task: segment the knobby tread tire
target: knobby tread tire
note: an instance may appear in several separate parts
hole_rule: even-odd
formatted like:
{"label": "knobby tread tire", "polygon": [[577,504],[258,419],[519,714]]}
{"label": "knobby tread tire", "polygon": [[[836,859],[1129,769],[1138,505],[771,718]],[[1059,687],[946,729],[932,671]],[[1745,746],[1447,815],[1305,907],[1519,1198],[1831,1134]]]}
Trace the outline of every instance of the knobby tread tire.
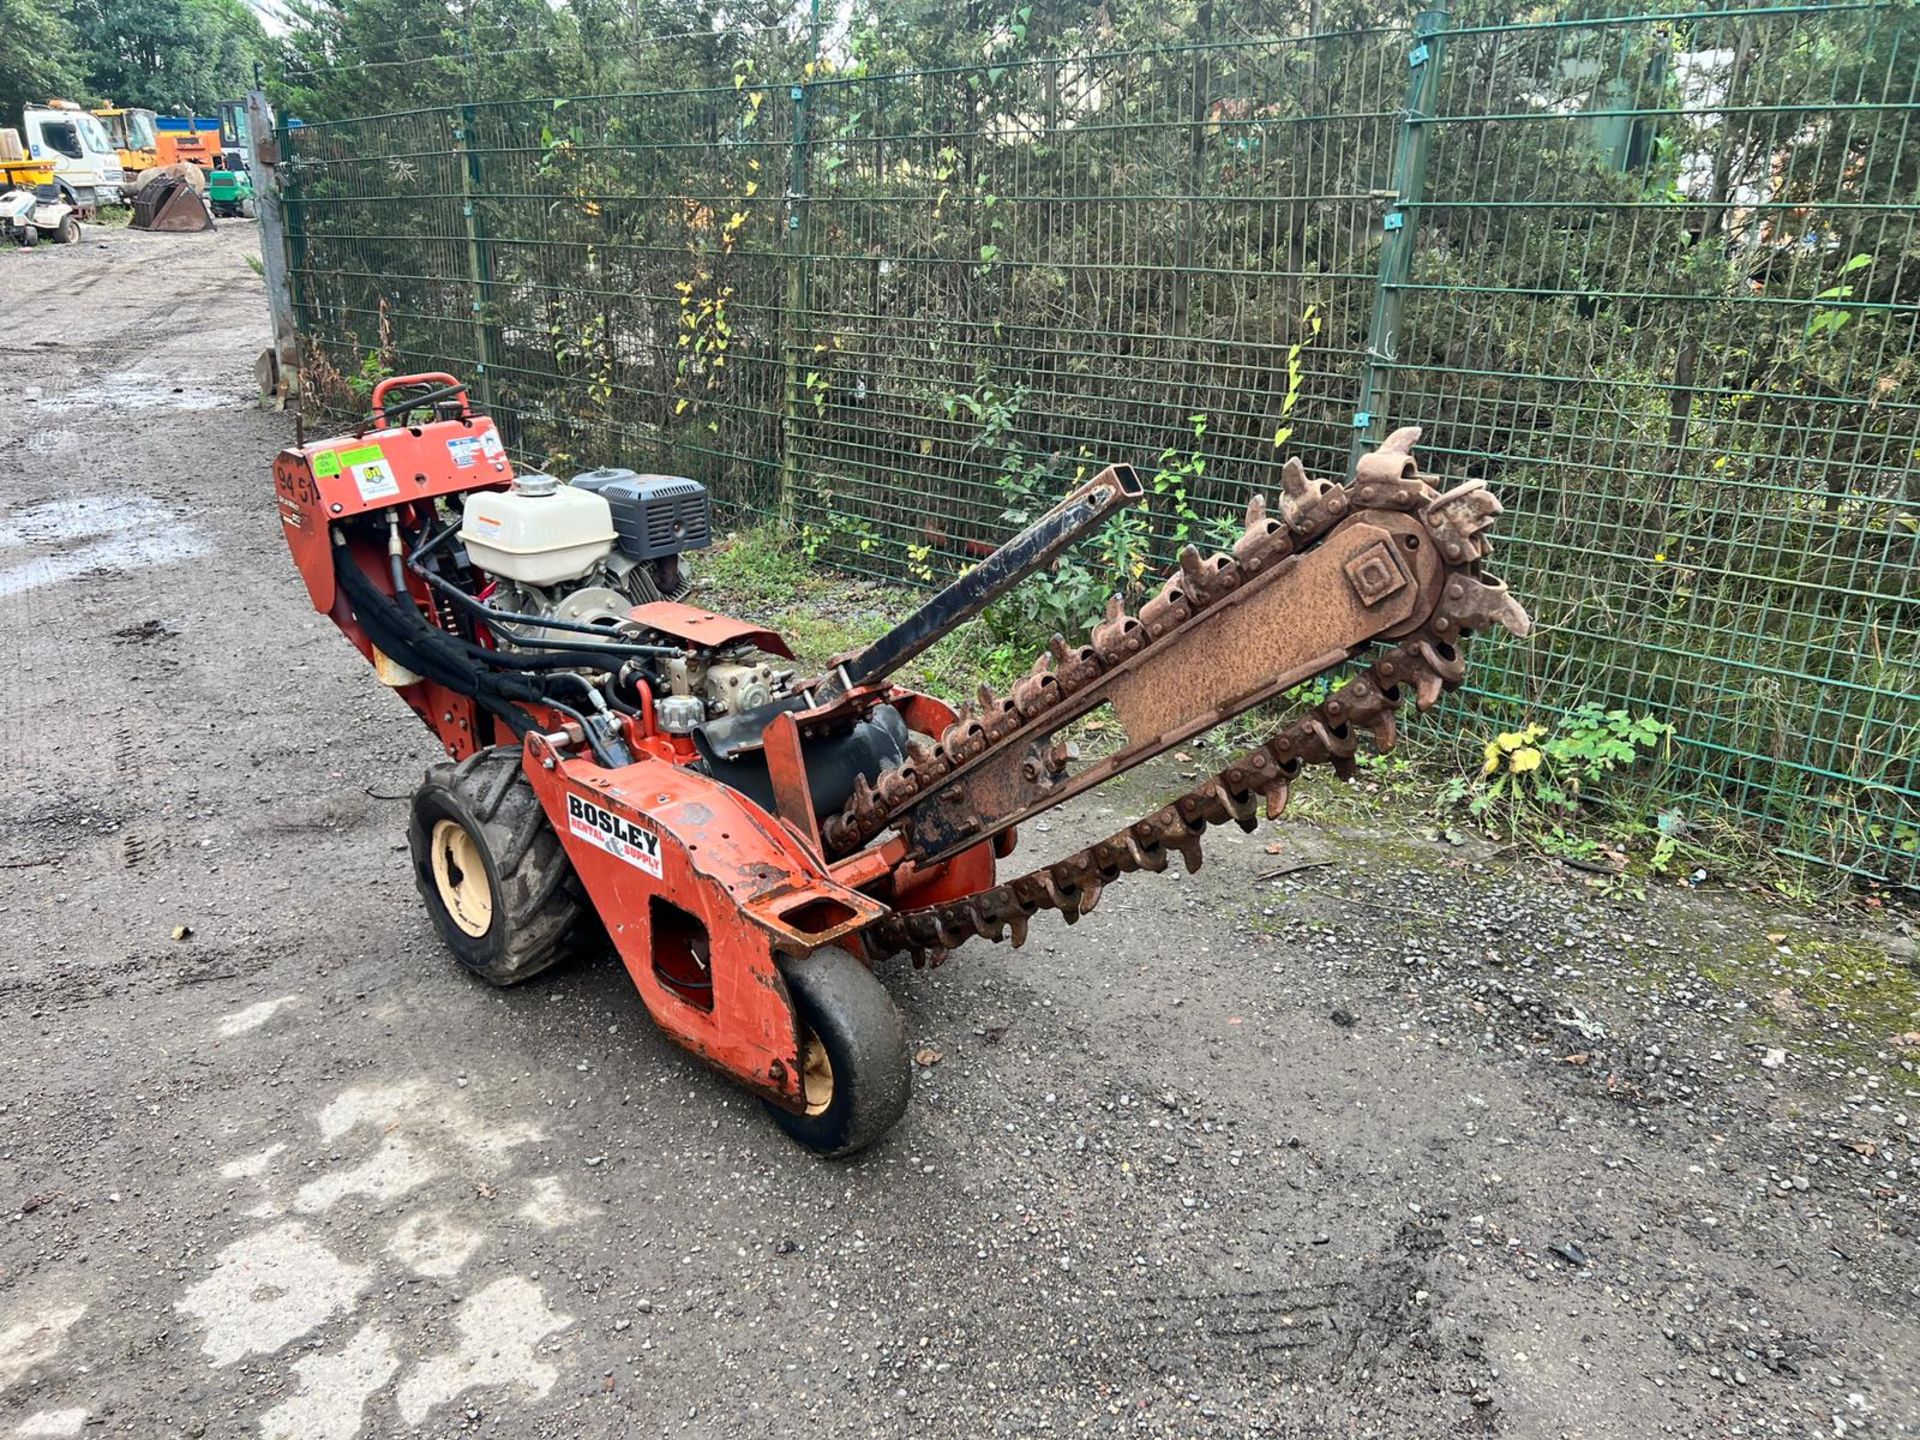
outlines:
{"label": "knobby tread tire", "polygon": [[[443,762],[430,766],[412,802],[408,840],[416,884],[441,935],[462,965],[495,986],[515,985],[552,967],[584,947],[597,931],[589,900],[522,767],[522,750],[515,745],[484,749],[458,763]],[[492,919],[484,935],[470,936],[449,915],[433,875],[431,845],[434,826],[441,819],[454,820],[474,838],[485,864],[493,902]]]}

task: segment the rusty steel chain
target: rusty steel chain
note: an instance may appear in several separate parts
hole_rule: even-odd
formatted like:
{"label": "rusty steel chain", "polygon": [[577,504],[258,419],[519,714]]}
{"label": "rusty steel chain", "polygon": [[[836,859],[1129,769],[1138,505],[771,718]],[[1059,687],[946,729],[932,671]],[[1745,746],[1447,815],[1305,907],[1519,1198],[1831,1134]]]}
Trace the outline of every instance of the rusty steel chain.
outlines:
{"label": "rusty steel chain", "polygon": [[864,843],[945,778],[1131,657],[1169,636],[1187,619],[1253,575],[1374,511],[1417,516],[1445,564],[1419,626],[1397,637],[1368,669],[1280,731],[1168,805],[1073,855],[964,899],[891,914],[865,933],[878,951],[911,950],[916,964],[940,963],[947,951],[974,935],[1023,943],[1030,917],[1041,910],[1058,910],[1071,923],[1094,908],[1104,886],[1126,872],[1163,870],[1174,852],[1196,871],[1206,828],[1232,821],[1252,831],[1262,799],[1271,818],[1283,812],[1291,783],[1307,765],[1326,764],[1348,774],[1362,732],[1384,751],[1394,743],[1394,711],[1410,692],[1421,711],[1464,680],[1463,644],[1470,635],[1498,625],[1524,637],[1531,622],[1501,582],[1479,572],[1499,503],[1478,480],[1439,494],[1416,469],[1410,450],[1419,430],[1396,431],[1380,449],[1362,458],[1348,486],[1312,481],[1290,460],[1276,519],[1257,496],[1249,506],[1247,527],[1231,552],[1202,559],[1191,547],[1181,556],[1181,571],[1132,618],[1115,601],[1085,647],[1071,651],[1057,636],[1049,655],[1003,699],[983,689],[978,710],[962,714],[932,746],[919,745],[903,765],[860,788],[827,827],[828,844],[843,852]]}
{"label": "rusty steel chain", "polygon": [[[1185,621],[1253,576],[1322,539],[1349,511],[1349,488],[1310,479],[1296,458],[1288,461],[1282,473],[1284,492],[1273,515],[1260,495],[1249,503],[1246,527],[1230,553],[1203,558],[1192,545],[1180,555],[1181,569],[1132,617],[1115,596],[1086,645],[1073,650],[1059,635],[1005,697],[984,685],[934,743],[915,742],[906,761],[869,782],[862,776],[841,812],[826,819],[822,833],[830,854],[838,856],[856,850],[890,826],[901,813],[944,784],[954,772],[1004,744],[1028,724],[1158,643],[1167,643]],[[1409,432],[1397,432],[1389,446]]]}

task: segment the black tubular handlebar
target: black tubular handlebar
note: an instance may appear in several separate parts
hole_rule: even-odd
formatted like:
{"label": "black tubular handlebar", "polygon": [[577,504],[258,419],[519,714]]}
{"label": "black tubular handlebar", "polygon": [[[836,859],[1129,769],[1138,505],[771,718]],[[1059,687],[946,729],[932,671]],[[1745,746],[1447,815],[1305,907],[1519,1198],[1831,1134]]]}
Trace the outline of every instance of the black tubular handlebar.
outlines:
{"label": "black tubular handlebar", "polygon": [[1051,562],[1073,541],[1095,528],[1113,513],[1139,500],[1145,491],[1131,466],[1119,464],[1110,466],[1058,502],[1052,509],[871,644],[846,659],[816,690],[816,703],[825,703],[855,687],[885,678],[1033,573]]}

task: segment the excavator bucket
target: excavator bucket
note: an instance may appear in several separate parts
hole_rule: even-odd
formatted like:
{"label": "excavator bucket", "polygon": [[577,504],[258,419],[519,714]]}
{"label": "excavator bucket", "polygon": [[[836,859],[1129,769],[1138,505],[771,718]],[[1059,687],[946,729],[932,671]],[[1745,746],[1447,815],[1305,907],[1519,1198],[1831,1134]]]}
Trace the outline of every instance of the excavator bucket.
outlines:
{"label": "excavator bucket", "polygon": [[205,200],[186,182],[169,178],[147,185],[133,198],[132,228],[173,233],[186,233],[213,230],[214,222]]}

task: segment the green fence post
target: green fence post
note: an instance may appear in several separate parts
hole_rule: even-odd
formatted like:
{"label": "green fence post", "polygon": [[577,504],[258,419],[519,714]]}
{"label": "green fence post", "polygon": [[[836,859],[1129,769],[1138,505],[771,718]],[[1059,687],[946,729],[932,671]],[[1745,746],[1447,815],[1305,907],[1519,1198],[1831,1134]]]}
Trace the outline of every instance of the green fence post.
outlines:
{"label": "green fence post", "polygon": [[802,399],[801,369],[806,359],[810,317],[809,146],[808,125],[814,70],[819,58],[819,0],[812,0],[810,61],[800,81],[790,86],[793,131],[787,194],[787,229],[785,241],[785,285],[780,319],[784,377],[780,440],[781,448],[778,517],[782,529],[791,529],[795,523],[799,469],[799,435]]}
{"label": "green fence post", "polygon": [[274,172],[279,188],[281,224],[285,257],[287,292],[296,336],[302,336],[316,327],[301,281],[306,264],[306,236],[301,202],[298,167],[294,163],[294,133],[285,116],[275,116],[274,130],[280,161]]}
{"label": "green fence post", "polygon": [[1416,20],[1408,60],[1411,73],[1393,180],[1394,198],[1383,219],[1384,232],[1365,360],[1352,425],[1349,472],[1362,454],[1384,438],[1391,395],[1390,368],[1397,358],[1406,282],[1410,279],[1418,205],[1423,194],[1434,107],[1438,92],[1448,11],[1442,6],[1423,11]]}
{"label": "green fence post", "polygon": [[477,201],[484,191],[484,173],[481,158],[474,145],[475,109],[471,103],[461,105],[452,134],[457,153],[469,278],[472,294],[470,306],[475,335],[476,370],[474,388],[480,409],[491,412],[494,403],[492,377],[496,360],[492,313],[491,258]]}

